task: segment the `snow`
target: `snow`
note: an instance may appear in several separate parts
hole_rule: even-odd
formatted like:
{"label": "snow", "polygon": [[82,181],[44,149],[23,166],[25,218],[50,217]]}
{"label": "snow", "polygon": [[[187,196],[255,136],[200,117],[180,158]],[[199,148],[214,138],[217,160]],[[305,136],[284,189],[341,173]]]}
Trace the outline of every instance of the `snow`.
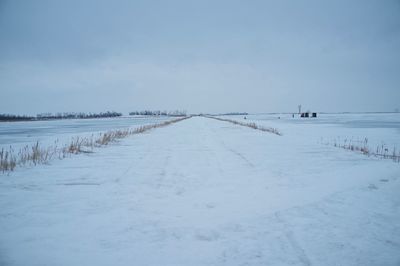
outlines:
{"label": "snow", "polygon": [[158,123],[172,119],[168,116],[124,116],[126,117],[110,118],[82,119],[46,120],[40,121],[6,122],[0,122],[0,149],[3,148],[8,149],[11,144],[14,149],[20,148],[26,145],[31,145],[39,141],[42,145],[47,146],[52,145],[57,139],[61,145],[68,142],[73,138],[77,136],[81,137],[96,134],[110,130],[132,127],[136,127],[151,124]]}
{"label": "snow", "polygon": [[[399,127],[383,127],[377,117],[372,132],[356,124],[346,127],[329,117],[316,120],[265,119],[265,116],[250,116],[247,120],[279,128],[284,135],[280,136],[203,117],[196,117],[162,128],[128,138],[108,147],[97,149],[95,153],[78,155],[62,160],[55,160],[49,165],[18,169],[9,175],[0,176],[0,265],[400,265],[400,164],[367,156],[321,144],[320,138],[351,134],[355,137],[370,137],[393,144],[399,139]],[[363,115],[347,115],[355,121],[363,120]],[[388,121],[397,121],[397,117],[383,116]],[[343,114],[342,121],[347,119]]]}
{"label": "snow", "polygon": [[361,114],[318,114],[318,118],[298,118],[297,114],[293,119],[291,114],[275,114],[253,115],[247,115],[245,121],[243,116],[225,116],[224,118],[234,119],[239,121],[252,122],[262,125],[279,128],[286,136],[290,135],[291,139],[298,137],[295,141],[307,142],[307,144],[315,144],[316,141],[324,143],[328,142],[331,143],[335,140],[343,142],[345,139],[350,140],[363,142],[367,137],[368,141],[368,145],[374,148],[383,145],[391,149],[395,147],[400,151],[400,113],[363,113]]}

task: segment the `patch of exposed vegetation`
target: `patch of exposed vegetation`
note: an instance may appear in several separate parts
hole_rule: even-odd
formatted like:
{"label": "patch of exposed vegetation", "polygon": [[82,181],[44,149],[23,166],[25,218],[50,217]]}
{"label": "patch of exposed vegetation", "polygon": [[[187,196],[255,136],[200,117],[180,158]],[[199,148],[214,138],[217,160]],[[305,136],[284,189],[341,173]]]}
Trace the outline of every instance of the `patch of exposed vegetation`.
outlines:
{"label": "patch of exposed vegetation", "polygon": [[13,171],[18,166],[28,166],[40,164],[47,164],[54,158],[62,159],[74,154],[87,153],[91,153],[95,148],[104,146],[129,136],[143,133],[156,128],[164,127],[177,122],[190,118],[190,116],[187,116],[155,124],[141,126],[136,128],[131,128],[112,130],[98,134],[94,134],[88,137],[74,137],[68,144],[60,145],[58,141],[55,141],[53,145],[44,147],[38,142],[32,145],[28,145],[16,151],[10,146],[7,150],[3,148],[0,151],[0,171],[3,173]]}
{"label": "patch of exposed vegetation", "polygon": [[368,138],[364,138],[363,140],[357,140],[350,138],[341,139],[337,138],[332,141],[322,141],[323,144],[327,145],[331,145],[335,147],[355,152],[360,153],[367,156],[371,156],[384,159],[389,159],[395,162],[400,162],[400,151],[398,151],[394,145],[392,149],[384,143],[378,145],[374,148],[368,144]]}
{"label": "patch of exposed vegetation", "polygon": [[221,121],[229,122],[233,124],[247,127],[262,131],[267,132],[281,136],[282,136],[282,133],[276,128],[260,126],[253,122],[243,122],[235,120],[222,118],[213,116],[205,116],[205,117]]}

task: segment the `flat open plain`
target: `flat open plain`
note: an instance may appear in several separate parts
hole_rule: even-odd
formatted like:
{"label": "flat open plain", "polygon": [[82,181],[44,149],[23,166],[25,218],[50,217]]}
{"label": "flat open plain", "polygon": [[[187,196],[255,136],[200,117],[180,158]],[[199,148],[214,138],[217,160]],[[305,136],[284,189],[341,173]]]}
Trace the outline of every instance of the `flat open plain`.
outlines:
{"label": "flat open plain", "polygon": [[[63,160],[54,160],[51,164],[19,169],[11,174],[0,176],[0,265],[240,265],[400,265],[400,165],[391,161],[374,158],[319,143],[317,138],[310,139],[309,135],[286,130],[280,136],[203,117],[193,117],[181,122],[124,139],[108,147],[96,149],[94,153],[77,155]],[[322,125],[321,134],[331,129]]]}

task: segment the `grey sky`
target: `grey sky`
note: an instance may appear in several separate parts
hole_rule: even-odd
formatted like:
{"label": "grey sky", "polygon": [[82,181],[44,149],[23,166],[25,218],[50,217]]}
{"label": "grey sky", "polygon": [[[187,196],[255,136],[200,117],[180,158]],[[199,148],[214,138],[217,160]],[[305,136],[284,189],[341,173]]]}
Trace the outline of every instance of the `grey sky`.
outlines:
{"label": "grey sky", "polygon": [[20,113],[35,114],[41,112],[72,111],[97,111],[113,110],[125,112],[140,109],[185,109],[191,112],[226,112],[233,111],[268,112],[295,111],[300,102],[306,109],[318,111],[392,111],[400,106],[400,0],[326,1],[236,1],[232,0],[214,1],[100,1],[56,0],[40,1],[0,0],[0,113]]}

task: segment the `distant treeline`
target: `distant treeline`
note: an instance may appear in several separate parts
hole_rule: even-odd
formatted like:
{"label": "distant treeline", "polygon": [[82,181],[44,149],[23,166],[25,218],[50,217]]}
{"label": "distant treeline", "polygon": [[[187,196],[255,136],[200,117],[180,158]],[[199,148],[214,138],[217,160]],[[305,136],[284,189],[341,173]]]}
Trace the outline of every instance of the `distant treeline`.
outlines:
{"label": "distant treeline", "polygon": [[181,111],[177,110],[173,111],[162,111],[156,110],[158,111],[143,110],[145,111],[134,111],[129,113],[129,115],[134,115],[153,116],[186,116],[186,111]]}
{"label": "distant treeline", "polygon": [[104,118],[117,117],[122,116],[122,113],[120,113],[112,111],[106,111],[108,112],[94,113],[82,113],[84,112],[76,113],[73,112],[69,113],[70,112],[64,113],[58,113],[54,114],[50,113],[42,113],[37,115],[36,118],[40,120],[53,119],[81,119],[100,118]]}
{"label": "distant treeline", "polygon": [[55,114],[49,113],[44,113],[38,114],[35,116],[18,115],[6,114],[0,114],[0,121],[27,121],[44,120],[67,119],[79,119],[100,118],[104,118],[117,117],[122,116],[122,113],[120,113],[112,111],[106,111],[108,112],[96,113],[81,113],[83,112],[77,113],[72,112],[56,113]]}
{"label": "distant treeline", "polygon": [[226,113],[220,115],[248,115],[248,113],[246,112],[229,112],[231,113]]}
{"label": "distant treeline", "polygon": [[0,121],[27,121],[36,120],[36,117],[28,116],[24,115],[20,115],[4,114],[0,114]]}

